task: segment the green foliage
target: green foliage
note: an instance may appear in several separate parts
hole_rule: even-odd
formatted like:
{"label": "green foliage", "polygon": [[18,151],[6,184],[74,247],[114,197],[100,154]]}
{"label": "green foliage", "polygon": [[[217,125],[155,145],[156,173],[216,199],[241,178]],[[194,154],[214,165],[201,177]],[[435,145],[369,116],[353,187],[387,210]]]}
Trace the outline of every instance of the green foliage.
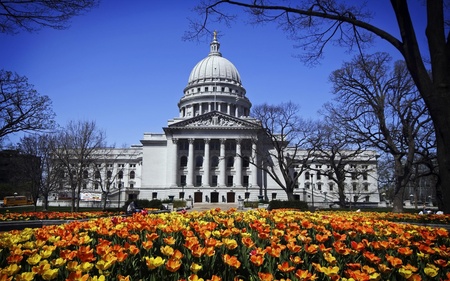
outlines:
{"label": "green foliage", "polygon": [[308,211],[308,206],[306,202],[302,201],[285,201],[277,200],[273,200],[269,202],[268,210],[279,209],[298,209],[302,211]]}

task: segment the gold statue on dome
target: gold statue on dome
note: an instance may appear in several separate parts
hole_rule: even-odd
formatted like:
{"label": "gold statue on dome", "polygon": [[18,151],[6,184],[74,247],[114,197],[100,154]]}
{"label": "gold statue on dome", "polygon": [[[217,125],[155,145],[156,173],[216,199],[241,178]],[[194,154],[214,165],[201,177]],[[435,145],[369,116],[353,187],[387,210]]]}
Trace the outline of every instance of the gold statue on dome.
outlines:
{"label": "gold statue on dome", "polygon": [[217,32],[216,29],[213,33],[214,38],[213,39],[215,42],[217,39]]}

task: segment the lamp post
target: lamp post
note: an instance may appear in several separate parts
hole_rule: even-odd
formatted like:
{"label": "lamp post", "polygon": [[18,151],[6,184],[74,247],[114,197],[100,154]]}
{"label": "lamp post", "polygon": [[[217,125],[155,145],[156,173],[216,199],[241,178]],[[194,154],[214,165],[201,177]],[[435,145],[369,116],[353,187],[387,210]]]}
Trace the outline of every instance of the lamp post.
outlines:
{"label": "lamp post", "polygon": [[313,178],[314,174],[311,174],[311,187],[312,203],[312,207],[314,210],[314,183]]}
{"label": "lamp post", "polygon": [[120,209],[120,203],[121,191],[121,187],[122,183],[120,180],[118,183],[118,192],[119,190],[118,195],[118,209]]}

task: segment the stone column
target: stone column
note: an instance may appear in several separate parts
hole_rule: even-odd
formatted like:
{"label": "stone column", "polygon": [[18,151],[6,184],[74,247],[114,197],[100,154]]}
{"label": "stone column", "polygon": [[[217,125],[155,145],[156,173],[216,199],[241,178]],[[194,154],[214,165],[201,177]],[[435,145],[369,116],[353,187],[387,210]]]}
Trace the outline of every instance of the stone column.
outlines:
{"label": "stone column", "polygon": [[203,103],[200,102],[199,105],[199,115],[203,114]]}
{"label": "stone column", "polygon": [[170,171],[169,169],[170,177],[170,186],[175,187],[177,186],[178,175],[179,167],[179,163],[178,158],[179,160],[178,153],[178,139],[174,138],[176,139],[172,139],[172,142],[169,154],[170,156],[168,160],[170,164]]}
{"label": "stone column", "polygon": [[[250,165],[251,169],[251,185],[255,187],[258,186],[257,167],[254,165]],[[257,154],[257,146],[255,142],[253,142],[252,145],[252,156],[251,161],[252,161],[256,164],[258,163]]]}
{"label": "stone column", "polygon": [[230,115],[231,107],[230,103],[227,103],[227,114]]}
{"label": "stone column", "polygon": [[186,185],[190,187],[194,186],[194,170],[195,172],[194,165],[195,164],[194,157],[194,139],[189,139],[188,161],[187,166],[188,171],[187,176]]}
{"label": "stone column", "polygon": [[235,117],[239,117],[239,107],[236,103],[235,110]]}
{"label": "stone column", "polygon": [[208,104],[208,112],[211,112],[212,110],[212,104],[210,101]]}
{"label": "stone column", "polygon": [[236,139],[236,148],[235,165],[234,167],[236,172],[236,176],[234,180],[236,187],[242,187],[242,162],[241,143],[241,139]]}
{"label": "stone column", "polygon": [[205,139],[204,154],[203,169],[202,186],[207,187],[211,186],[210,185],[210,143],[210,139]]}
{"label": "stone column", "polygon": [[226,164],[225,145],[226,139],[220,139],[220,147],[219,166],[219,171],[218,186],[221,187],[226,186]]}

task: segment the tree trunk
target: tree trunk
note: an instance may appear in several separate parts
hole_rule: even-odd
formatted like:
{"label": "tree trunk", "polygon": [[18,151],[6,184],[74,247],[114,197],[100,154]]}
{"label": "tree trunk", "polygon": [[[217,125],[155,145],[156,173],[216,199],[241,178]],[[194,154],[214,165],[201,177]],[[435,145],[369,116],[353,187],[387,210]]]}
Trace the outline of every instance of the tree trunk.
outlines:
{"label": "tree trunk", "polygon": [[426,103],[432,117],[435,130],[437,147],[437,157],[439,172],[439,176],[438,183],[440,183],[440,188],[436,193],[438,197],[437,199],[440,209],[446,214],[450,214],[450,195],[450,109],[450,89],[444,89],[440,89],[429,95],[424,97]]}
{"label": "tree trunk", "polygon": [[[402,213],[403,211],[403,196],[405,188],[401,186],[400,186],[398,191],[395,194],[393,200],[393,207],[392,212],[397,213]],[[397,186],[396,189],[397,191]]]}

